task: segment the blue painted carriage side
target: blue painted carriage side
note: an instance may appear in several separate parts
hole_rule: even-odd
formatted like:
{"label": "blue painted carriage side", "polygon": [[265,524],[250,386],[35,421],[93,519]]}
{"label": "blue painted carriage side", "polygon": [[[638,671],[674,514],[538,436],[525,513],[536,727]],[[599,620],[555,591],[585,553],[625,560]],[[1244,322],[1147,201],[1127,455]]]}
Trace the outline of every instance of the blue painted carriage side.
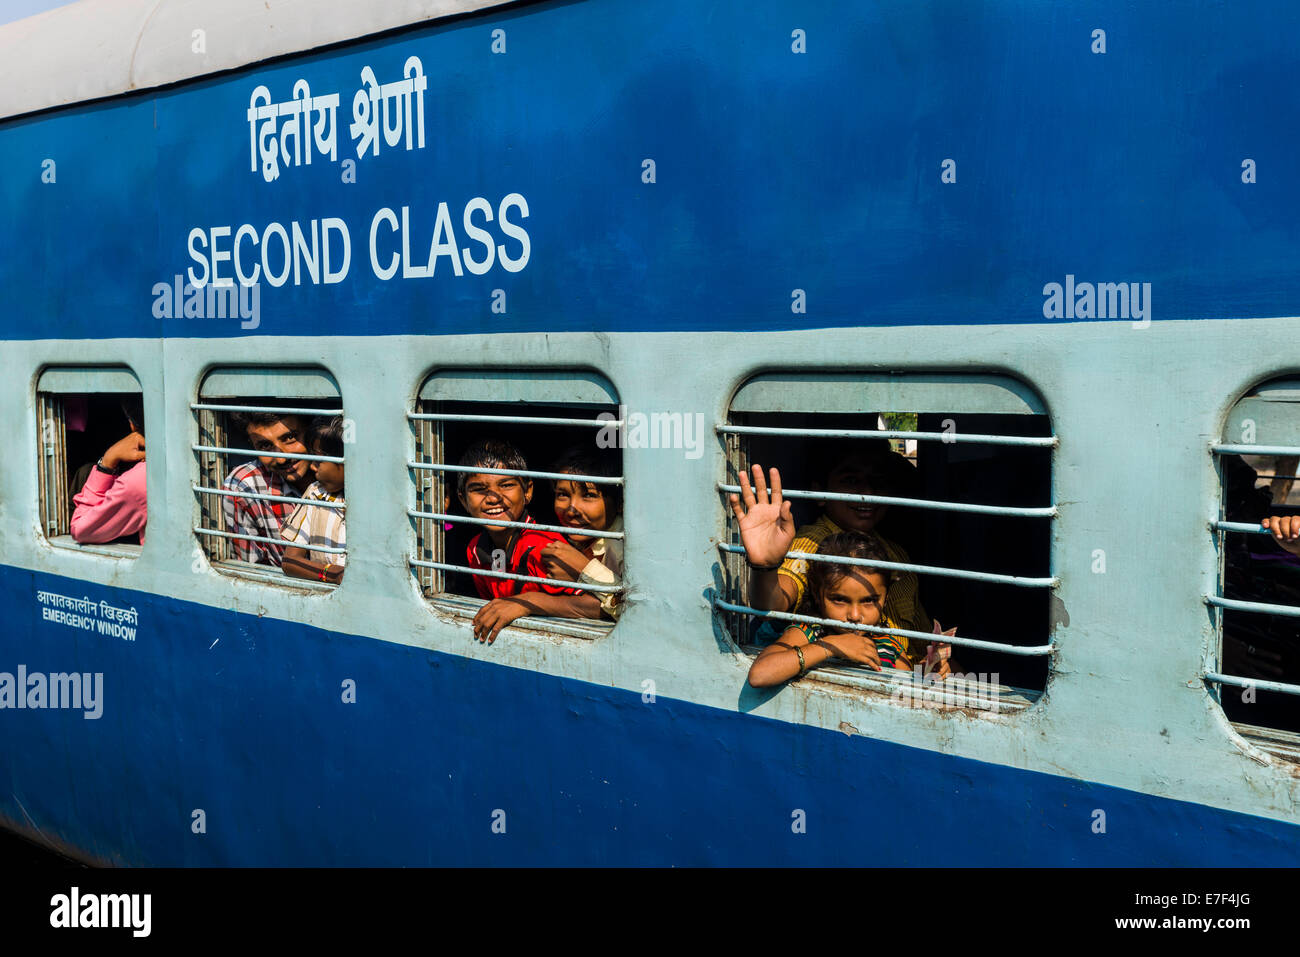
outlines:
{"label": "blue painted carriage side", "polygon": [[[342,217],[351,231],[352,269],[340,284],[263,287],[260,332],[284,335],[763,328],[1041,322],[1045,282],[1151,282],[1155,320],[1300,314],[1300,235],[1292,228],[1300,200],[1294,165],[1300,116],[1291,95],[1300,9],[1268,2],[1178,4],[991,2],[964,4],[607,1],[507,8],[155,92],[0,124],[1,282],[11,303],[0,321],[2,338],[232,336],[246,334],[234,320],[154,318],[152,287],[193,265],[185,249],[190,228]],[[340,156],[355,156],[347,128],[362,66],[372,65],[381,83],[399,77],[407,56],[420,55],[428,75],[425,149],[362,158],[354,185],[342,184],[338,163],[286,168],[272,185],[250,170],[247,110],[253,87],[266,83],[277,102],[303,77],[315,93],[339,92]],[[522,272],[451,276],[444,257],[433,278],[378,280],[368,265],[368,231],[376,209],[410,207],[413,258],[427,253],[438,203],[447,202],[462,247],[461,211],[472,196],[496,202],[513,191],[527,198],[531,257]],[[505,28],[508,53],[492,55],[490,30]],[[807,290],[808,314],[791,314],[792,289]],[[957,183],[940,183],[940,163],[957,161]],[[505,316],[488,308],[495,288],[508,294]],[[1241,182],[1243,159],[1258,163],[1258,183]],[[43,160],[57,161],[57,183],[40,182]],[[807,53],[792,53],[792,30],[806,30]],[[1107,52],[1091,53],[1093,29],[1106,30]],[[657,183],[641,182],[644,158],[656,160]]]}
{"label": "blue painted carriage side", "polygon": [[[0,670],[103,672],[103,717],[88,721],[75,711],[0,710],[6,746],[0,754],[0,815],[8,825],[41,832],[107,861],[155,864],[892,864],[1294,865],[1300,861],[1300,827],[1267,819],[693,704],[663,696],[648,705],[636,693],[10,567],[0,568],[0,594],[11,620],[0,636]],[[35,592],[49,590],[140,609],[139,631],[133,643],[42,621]],[[191,833],[191,813],[199,807],[206,813],[207,834]],[[342,703],[343,679],[356,681],[356,704]],[[1106,810],[1106,834],[1091,831],[1095,808]],[[806,813],[806,834],[791,829],[795,808]],[[491,831],[496,809],[505,810],[506,834]]]}

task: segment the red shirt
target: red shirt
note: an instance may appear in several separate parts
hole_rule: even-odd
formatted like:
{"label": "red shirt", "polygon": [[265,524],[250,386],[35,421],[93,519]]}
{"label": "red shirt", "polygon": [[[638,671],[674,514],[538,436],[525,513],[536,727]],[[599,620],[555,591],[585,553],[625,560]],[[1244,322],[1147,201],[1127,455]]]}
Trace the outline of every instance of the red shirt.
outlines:
{"label": "red shirt", "polygon": [[[467,549],[469,567],[540,577],[550,577],[540,557],[540,550],[550,543],[564,540],[559,533],[528,529],[514,529],[518,534],[504,567],[493,567],[491,557],[495,547],[486,533],[480,533],[471,540]],[[503,578],[474,575],[473,580],[480,596],[487,601],[532,591],[542,591],[550,594],[581,595],[581,590],[554,585]],[[531,515],[525,515],[524,522],[535,522]],[[480,554],[480,543],[486,550],[486,556]]]}

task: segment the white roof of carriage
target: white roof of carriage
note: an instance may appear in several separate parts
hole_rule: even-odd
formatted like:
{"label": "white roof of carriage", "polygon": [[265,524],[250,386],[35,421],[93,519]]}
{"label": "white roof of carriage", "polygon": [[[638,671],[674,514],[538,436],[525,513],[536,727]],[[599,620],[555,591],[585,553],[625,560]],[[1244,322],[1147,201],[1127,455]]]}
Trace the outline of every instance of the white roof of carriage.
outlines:
{"label": "white roof of carriage", "polygon": [[[506,4],[510,0],[386,0],[380,4],[351,0],[82,0],[0,26],[0,63],[6,64],[4,84],[0,84],[0,117],[8,117],[175,83],[410,25]],[[194,30],[203,30],[203,53],[194,53]]]}

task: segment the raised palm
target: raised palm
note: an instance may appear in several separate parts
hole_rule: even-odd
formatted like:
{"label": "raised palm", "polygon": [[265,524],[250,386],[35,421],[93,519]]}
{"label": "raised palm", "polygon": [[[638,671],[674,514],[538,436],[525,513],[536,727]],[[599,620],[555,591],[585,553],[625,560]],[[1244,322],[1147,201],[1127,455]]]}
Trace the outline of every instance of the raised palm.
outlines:
{"label": "raised palm", "polygon": [[752,488],[747,473],[741,472],[739,476],[741,491],[740,497],[733,493],[729,496],[733,512],[739,524],[742,540],[750,563],[759,566],[774,566],[783,561],[795,537],[795,528],[789,502],[783,499],[779,471],[773,467],[770,471],[771,481],[770,493],[760,465],[754,464],[752,468],[754,480]]}

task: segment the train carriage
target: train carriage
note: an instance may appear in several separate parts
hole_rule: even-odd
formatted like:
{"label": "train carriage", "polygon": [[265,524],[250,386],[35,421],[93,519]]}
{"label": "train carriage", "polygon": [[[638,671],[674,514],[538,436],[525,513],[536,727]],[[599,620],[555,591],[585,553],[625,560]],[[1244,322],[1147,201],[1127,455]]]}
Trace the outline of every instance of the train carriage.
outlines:
{"label": "train carriage", "polygon": [[[10,622],[0,633],[0,825],[94,863],[137,865],[612,864],[1286,865],[1298,862],[1300,570],[1259,526],[1265,514],[1288,514],[1300,440],[1300,363],[1286,345],[1300,329],[1293,130],[1278,120],[1299,14],[1257,3],[1136,9],[1131,5],[694,2],[227,3],[84,1],[0,28],[8,81],[0,104],[4,380],[0,400],[12,437],[0,469],[0,591]],[[839,496],[885,517],[931,614],[950,625],[966,672],[946,684],[840,664],[769,691],[745,683],[764,625],[801,618],[757,608],[730,496],[753,463],[780,467],[800,525],[831,500],[811,450],[884,438],[900,452],[897,493]],[[489,433],[523,450],[535,518],[546,526],[554,454],[575,443],[601,447],[620,467],[596,479],[621,494],[623,566],[617,585],[582,587],[621,598],[618,620],[520,617],[490,645],[474,640],[475,577],[529,578],[504,564],[471,574],[465,545],[483,524],[456,506],[461,453]],[[341,581],[294,578],[249,557],[281,546],[231,524],[232,510],[268,500],[228,485],[230,471],[256,456],[241,423],[264,413],[341,417],[345,452],[295,458],[347,467],[347,541],[323,551],[348,569]],[[73,498],[135,401],[144,420],[147,533],[92,545],[77,540]]]}

